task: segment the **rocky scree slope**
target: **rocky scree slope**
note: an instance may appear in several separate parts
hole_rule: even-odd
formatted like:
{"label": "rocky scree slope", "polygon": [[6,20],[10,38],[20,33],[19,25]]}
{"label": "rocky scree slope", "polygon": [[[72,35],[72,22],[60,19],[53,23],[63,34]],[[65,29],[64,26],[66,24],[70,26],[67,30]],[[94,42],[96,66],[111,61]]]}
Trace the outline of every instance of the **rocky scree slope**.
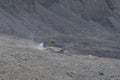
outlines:
{"label": "rocky scree slope", "polygon": [[0,36],[0,79],[3,80],[102,80],[119,80],[120,78],[120,60],[104,58],[100,58],[95,56],[89,55],[90,56],[78,55],[69,54],[72,52],[69,52],[65,54],[55,53],[53,52],[36,49],[28,45],[30,44],[27,43],[30,43],[35,46],[34,42],[26,40],[27,39],[19,39],[13,36],[14,37],[6,36]]}

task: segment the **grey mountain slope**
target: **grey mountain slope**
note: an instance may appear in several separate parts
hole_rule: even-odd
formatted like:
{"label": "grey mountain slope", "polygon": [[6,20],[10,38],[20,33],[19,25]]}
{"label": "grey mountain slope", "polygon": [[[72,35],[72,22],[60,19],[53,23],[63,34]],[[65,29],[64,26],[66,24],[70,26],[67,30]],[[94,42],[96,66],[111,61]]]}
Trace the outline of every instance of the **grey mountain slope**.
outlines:
{"label": "grey mountain slope", "polygon": [[[0,80],[119,80],[120,78],[120,4],[120,0],[0,0]],[[67,53],[56,53],[50,50],[39,50],[40,42],[46,41],[50,41],[50,39],[54,39],[60,44],[64,44],[67,48]]]}
{"label": "grey mountain slope", "polygon": [[82,16],[84,18],[89,20],[90,19],[94,20],[105,25],[107,24],[109,28],[110,27],[113,25],[110,25],[108,18],[110,16],[114,14],[117,15],[119,15],[120,11],[119,13],[120,9],[119,11],[120,6],[119,5],[120,1],[116,0],[95,0],[97,1],[89,0],[83,0],[85,1],[79,0],[76,1],[72,0],[65,0],[65,3],[63,0],[59,1],[65,6],[63,7],[69,8],[69,10],[71,10],[78,15]]}
{"label": "grey mountain slope", "polygon": [[[18,32],[19,33],[20,32],[21,33],[25,31],[23,30],[27,30],[24,32],[29,32],[28,31],[25,26],[24,28],[23,25],[18,22],[16,22],[16,19],[11,17],[11,15],[7,14],[3,11],[1,10],[0,16],[1,18],[0,17],[1,25],[1,33],[4,32],[2,33],[14,34],[14,32]],[[6,15],[7,15],[7,16],[6,17]],[[16,26],[17,26],[17,27],[16,28]],[[17,34],[18,33],[16,33],[16,34]],[[25,34],[26,36],[26,33]]]}
{"label": "grey mountain slope", "polygon": [[[66,44],[67,47],[71,49],[71,48],[78,51],[82,52],[93,54],[97,55],[98,53],[103,55],[104,54],[110,54],[110,58],[113,53],[116,53],[114,57],[116,57],[116,54],[119,53],[119,43],[120,30],[119,25],[120,21],[119,12],[119,6],[117,2],[117,0],[111,0],[111,2],[107,0],[94,0],[96,1],[90,0],[40,0],[35,0],[37,1],[31,0],[24,0],[26,1],[20,0],[0,0],[0,25],[0,33],[2,34],[6,34],[13,35],[26,38],[30,38],[39,40],[46,39],[55,38],[59,42]],[[113,48],[118,47],[117,50]],[[102,49],[105,48],[106,50]],[[110,18],[113,17],[112,19]]]}
{"label": "grey mountain slope", "polygon": [[[18,15],[16,15],[10,16],[13,15],[9,12],[3,11],[3,9],[1,9],[1,33],[4,32],[2,33],[6,33],[8,34],[20,36],[21,34],[21,37],[29,37],[27,38],[31,37],[31,34],[33,38],[33,36],[37,36],[44,37],[45,35],[47,36],[49,34],[54,34],[55,31],[51,29],[45,25],[41,22],[37,20],[29,14],[26,13],[28,12],[24,12]],[[10,30],[6,30],[7,28],[12,29]],[[43,33],[46,31],[48,33]],[[9,11],[11,9],[10,7]],[[22,15],[21,17],[19,16]],[[15,10],[14,12],[16,12]]]}
{"label": "grey mountain slope", "polygon": [[[62,6],[58,4],[54,4],[53,6],[49,8],[49,10],[55,13],[56,13],[56,15],[60,16],[58,17],[62,17],[62,18],[67,20],[75,24],[76,24],[80,25],[80,29],[83,31],[88,31],[85,33],[88,34],[85,36],[89,35],[90,34],[93,34],[90,32],[94,32],[92,33],[94,34],[98,35],[96,34],[104,34],[102,35],[106,34],[104,33],[109,34],[109,30],[108,32],[107,29],[106,29],[99,24],[98,24],[95,22],[91,20],[89,21],[87,21],[83,19],[79,16],[77,16],[73,13]],[[86,33],[88,32],[89,32],[89,34]],[[93,30],[93,31],[89,31],[92,30]],[[95,33],[96,32],[97,32],[99,33]]]}
{"label": "grey mountain slope", "polygon": [[[49,15],[49,16],[47,15],[48,17],[46,18],[44,17],[45,19],[48,19],[49,18],[51,20],[47,21],[47,20],[45,20],[46,21],[42,20],[43,21],[47,23],[48,22],[49,23],[50,21],[52,21],[53,24],[50,24],[49,26],[52,25],[51,27],[53,27],[54,29],[59,28],[59,27],[65,30],[66,32],[69,31],[70,35],[72,31],[73,34],[75,30],[75,33],[81,33],[82,34],[81,32],[83,32],[84,34],[86,33],[86,36],[90,34],[96,34],[98,32],[99,35],[101,33],[102,34],[103,32],[100,32],[100,33],[96,30],[97,28],[95,29],[95,28],[91,27],[94,26],[94,24],[92,26],[91,23],[88,22],[79,17],[79,20],[74,20],[74,21],[76,21],[76,22],[73,22],[73,20],[71,21],[71,20],[66,19],[66,17],[63,17],[61,18],[61,16],[59,16],[60,13],[58,13],[58,16],[57,13],[56,14],[55,13],[54,14],[50,12],[44,12],[44,11],[42,11],[39,14],[40,15],[43,12],[43,13],[48,13],[52,15]],[[64,12],[62,11],[60,11],[67,15],[67,13],[65,11]],[[84,33],[85,30],[90,33],[88,34],[86,32]],[[96,32],[96,33],[91,33],[92,31],[91,30],[93,30],[94,32]],[[45,10],[45,9],[41,9],[39,10],[40,11],[40,10]],[[50,17],[54,15],[54,17]],[[72,16],[72,14],[70,14]],[[59,20],[58,22],[57,20]],[[64,21],[64,23],[62,23]],[[102,29],[102,27],[100,27]],[[71,30],[69,31],[69,29]],[[57,8],[57,7],[54,7]],[[59,7],[58,10],[59,10]],[[44,15],[46,15],[44,14]],[[75,17],[77,17],[75,16]],[[79,21],[77,22],[77,21]],[[61,25],[59,26],[59,25]],[[57,27],[55,28],[55,27]],[[73,27],[75,27],[73,28]],[[38,10],[38,9],[37,9]],[[60,31],[60,30],[59,31]],[[100,30],[99,31],[100,31]],[[102,30],[101,30],[102,31]],[[77,32],[78,31],[78,32]]]}
{"label": "grey mountain slope", "polygon": [[[104,17],[103,14],[104,16],[104,11],[106,10],[107,6],[105,2],[105,0],[95,0],[97,1],[89,0],[75,0],[77,1],[71,0],[65,0],[65,2],[62,0],[60,0],[63,5],[68,8],[75,12],[77,15],[81,15],[80,14],[84,17],[90,19],[88,18],[92,19],[90,18],[97,20],[98,20]],[[99,16],[97,15],[100,14]]]}
{"label": "grey mountain slope", "polygon": [[[53,27],[54,26],[55,27],[55,26],[58,26],[56,29],[58,28],[59,30],[61,29],[61,30],[66,30],[64,29],[64,25],[61,24],[65,24],[65,23],[60,23],[60,22],[63,22],[63,21],[60,21],[56,23],[55,21],[54,21],[55,19],[53,19],[53,21],[51,20],[49,20],[47,25],[50,26],[51,25]],[[27,14],[23,12],[24,11],[24,5],[22,10],[22,7],[19,6],[18,8],[15,6],[15,8],[13,8],[12,10],[17,9],[17,11],[21,13],[22,12],[23,14],[20,15],[24,15],[24,14]],[[25,8],[26,11],[30,11],[31,13],[34,11],[34,7],[33,10],[29,10],[27,8]],[[69,28],[66,29],[70,29],[70,26],[72,25],[70,23],[66,23],[71,25],[65,25],[65,26],[69,26]],[[40,16],[39,14],[40,19],[42,19],[42,17],[43,15]],[[46,21],[48,20],[44,21],[44,23],[47,23]],[[57,23],[60,23],[59,25],[56,25]],[[44,17],[44,19],[47,19],[48,17],[47,18]],[[52,23],[55,23],[53,26]],[[35,10],[41,11],[37,9]],[[44,12],[44,13],[48,13],[48,12]],[[53,15],[50,15],[50,16],[53,16]],[[50,21],[52,21],[51,24]],[[75,24],[74,24],[74,27],[75,27]],[[14,13],[14,11],[12,13]],[[83,23],[82,21],[81,23]],[[29,6],[28,6],[29,9]],[[42,11],[40,12],[41,13]],[[84,26],[84,25],[81,25]],[[19,9],[21,9],[19,10]],[[31,12],[31,11],[33,11]],[[41,6],[40,6],[41,7]],[[10,10],[10,9],[9,9]],[[41,10],[42,10],[42,9]],[[50,13],[49,13],[50,14]],[[46,14],[47,15],[47,14]],[[36,16],[37,17],[37,16]],[[30,19],[29,20],[30,20]],[[57,19],[58,20],[58,19]],[[43,21],[43,20],[42,20]],[[65,21],[64,21],[65,22]],[[59,26],[60,25],[60,26]],[[62,26],[62,27],[61,27]],[[59,27],[59,28],[58,27]],[[54,29],[55,29],[55,28]],[[69,31],[69,30],[68,30]],[[83,31],[84,31],[84,30]],[[74,31],[73,32],[74,32]]]}

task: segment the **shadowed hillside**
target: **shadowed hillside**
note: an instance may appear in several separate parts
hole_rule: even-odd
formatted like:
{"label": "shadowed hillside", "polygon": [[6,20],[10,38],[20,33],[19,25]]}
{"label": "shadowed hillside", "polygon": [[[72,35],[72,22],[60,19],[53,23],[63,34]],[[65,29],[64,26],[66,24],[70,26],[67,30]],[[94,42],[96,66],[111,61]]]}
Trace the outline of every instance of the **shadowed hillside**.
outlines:
{"label": "shadowed hillside", "polygon": [[19,37],[29,39],[36,41],[44,40],[48,40],[52,38],[57,40],[58,42],[66,45],[68,49],[71,49],[77,51],[82,54],[91,54],[104,57],[119,58],[120,58],[120,53],[119,55],[120,49],[120,41],[119,43],[120,37],[120,1],[116,0],[0,0],[0,34],[5,34]]}

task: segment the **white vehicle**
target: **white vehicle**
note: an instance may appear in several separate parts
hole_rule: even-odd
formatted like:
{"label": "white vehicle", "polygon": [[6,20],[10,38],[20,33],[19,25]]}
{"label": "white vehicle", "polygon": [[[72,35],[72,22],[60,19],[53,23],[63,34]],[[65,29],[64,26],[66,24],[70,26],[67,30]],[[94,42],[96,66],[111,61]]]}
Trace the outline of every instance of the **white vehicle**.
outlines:
{"label": "white vehicle", "polygon": [[55,52],[60,52],[65,53],[66,51],[66,50],[65,46],[61,45],[55,45],[57,44],[52,45],[48,45],[43,42],[41,43],[40,44],[39,48],[42,49],[47,49],[51,50]]}

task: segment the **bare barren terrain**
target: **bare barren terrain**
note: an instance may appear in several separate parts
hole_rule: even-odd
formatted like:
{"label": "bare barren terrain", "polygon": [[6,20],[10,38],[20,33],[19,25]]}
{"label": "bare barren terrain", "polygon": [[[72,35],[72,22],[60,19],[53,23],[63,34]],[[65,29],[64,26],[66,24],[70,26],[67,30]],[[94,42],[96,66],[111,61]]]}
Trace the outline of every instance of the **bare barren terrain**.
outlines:
{"label": "bare barren terrain", "polygon": [[[19,40],[15,38],[1,37],[0,41],[2,41],[2,43],[0,43],[0,79],[3,80],[119,80],[120,78],[120,60],[105,58],[100,58],[95,56],[89,55],[83,56],[85,55],[76,55],[75,52],[69,52],[62,54],[64,53],[57,53],[49,51],[44,50],[40,50],[36,47],[33,47],[37,44],[33,42],[23,39],[19,39]],[[30,44],[34,46],[29,46]],[[9,43],[8,41],[9,39]],[[22,43],[22,47],[21,45]]]}
{"label": "bare barren terrain", "polygon": [[[0,0],[0,80],[120,80],[120,68],[119,70],[120,64],[120,7],[120,0]],[[57,43],[65,45],[68,51],[64,54],[62,53],[57,53],[47,50],[39,50],[39,46],[40,42],[47,41],[49,42],[50,39],[54,39]]]}

